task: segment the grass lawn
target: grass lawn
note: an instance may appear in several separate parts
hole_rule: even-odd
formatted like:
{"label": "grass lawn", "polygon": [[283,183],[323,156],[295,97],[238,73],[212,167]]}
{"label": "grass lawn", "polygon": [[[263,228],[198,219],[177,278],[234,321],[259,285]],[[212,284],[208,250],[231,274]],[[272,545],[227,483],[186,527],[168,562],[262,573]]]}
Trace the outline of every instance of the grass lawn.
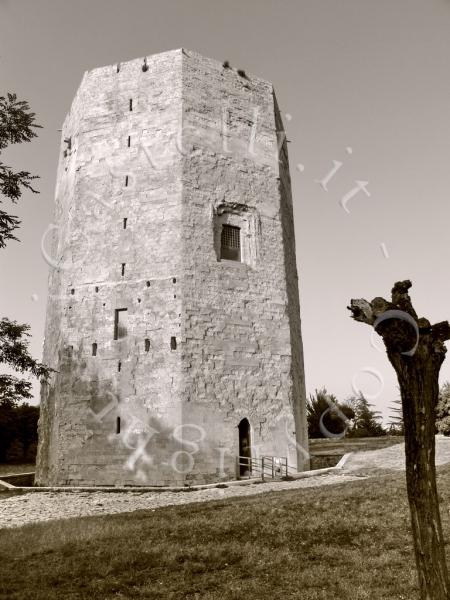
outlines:
{"label": "grass lawn", "polygon": [[348,452],[377,450],[404,442],[404,436],[381,436],[370,438],[345,438],[339,439],[325,438],[309,439],[309,449],[312,454],[321,453],[333,453],[344,454]]}
{"label": "grass lawn", "polygon": [[[109,516],[83,518],[32,525],[10,530],[0,530],[0,598],[9,600],[110,599],[224,599],[260,600],[265,599],[338,600],[414,600],[418,598],[414,561],[403,473],[329,487],[270,493],[260,496]],[[445,538],[450,538],[450,466],[439,470],[439,486]]]}

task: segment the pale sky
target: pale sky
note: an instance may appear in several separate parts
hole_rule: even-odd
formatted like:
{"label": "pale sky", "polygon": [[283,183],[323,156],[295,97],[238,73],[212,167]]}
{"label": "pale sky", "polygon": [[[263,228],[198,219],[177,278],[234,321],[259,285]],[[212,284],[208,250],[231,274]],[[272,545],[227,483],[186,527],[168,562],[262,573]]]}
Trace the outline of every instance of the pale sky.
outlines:
{"label": "pale sky", "polygon": [[[196,51],[273,82],[287,130],[292,180],[307,393],[324,386],[341,400],[352,393],[352,382],[373,399],[374,407],[387,415],[390,402],[398,397],[397,380],[385,354],[370,344],[371,328],[352,321],[346,308],[351,297],[389,297],[393,282],[408,278],[414,282],[411,294],[418,313],[434,322],[450,318],[449,240],[450,116],[450,0],[208,0],[0,0],[0,96],[11,91],[29,102],[43,128],[35,141],[7,150],[2,157],[8,164],[40,175],[39,195],[25,194],[16,208],[5,202],[1,207],[21,216],[20,243],[12,242],[0,254],[1,289],[0,315],[31,324],[33,355],[40,359],[44,332],[48,266],[40,254],[40,240],[51,220],[61,125],[85,70],[181,47]],[[339,202],[356,186],[355,181],[366,181],[369,197],[361,191],[349,200],[346,213]],[[343,163],[331,178],[326,192],[315,182],[330,173],[335,160]],[[441,382],[450,379],[450,356],[441,369]],[[378,373],[384,384],[381,394],[377,378],[363,369]]]}

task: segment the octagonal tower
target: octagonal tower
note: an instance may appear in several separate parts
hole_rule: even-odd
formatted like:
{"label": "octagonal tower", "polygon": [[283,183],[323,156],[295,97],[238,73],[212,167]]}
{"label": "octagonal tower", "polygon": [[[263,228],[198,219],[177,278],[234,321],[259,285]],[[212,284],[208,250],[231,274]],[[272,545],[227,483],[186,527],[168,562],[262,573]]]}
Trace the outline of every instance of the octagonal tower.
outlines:
{"label": "octagonal tower", "polygon": [[283,457],[297,470],[308,469],[304,374],[291,191],[285,136],[272,84],[186,50],[180,49],[86,72],[64,124],[56,188],[55,218],[47,233],[52,247],[42,250],[51,266],[43,361],[57,371],[42,388],[36,484],[41,485],[183,485],[233,479],[242,471],[236,457]]}

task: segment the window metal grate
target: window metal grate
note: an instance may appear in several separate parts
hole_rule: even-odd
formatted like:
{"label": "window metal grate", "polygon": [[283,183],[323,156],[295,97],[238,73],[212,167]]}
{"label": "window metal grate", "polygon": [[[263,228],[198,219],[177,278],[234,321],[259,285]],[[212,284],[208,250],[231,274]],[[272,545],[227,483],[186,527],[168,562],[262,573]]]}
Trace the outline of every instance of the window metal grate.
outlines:
{"label": "window metal grate", "polygon": [[235,226],[229,225],[222,225],[221,242],[221,258],[231,260],[241,261],[240,244],[240,228]]}

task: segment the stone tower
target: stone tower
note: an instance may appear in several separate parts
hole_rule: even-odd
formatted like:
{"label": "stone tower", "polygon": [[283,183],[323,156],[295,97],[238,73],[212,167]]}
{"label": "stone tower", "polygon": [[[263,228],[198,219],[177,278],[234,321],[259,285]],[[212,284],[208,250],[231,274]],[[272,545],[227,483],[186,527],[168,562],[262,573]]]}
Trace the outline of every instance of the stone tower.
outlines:
{"label": "stone tower", "polygon": [[48,230],[51,248],[43,251],[51,266],[43,361],[57,371],[42,388],[36,484],[41,485],[182,485],[237,478],[237,456],[286,456],[290,465],[299,470],[308,469],[304,374],[291,190],[285,136],[272,84],[190,51],[180,49],[86,72],[64,123],[56,189],[55,220]]}

